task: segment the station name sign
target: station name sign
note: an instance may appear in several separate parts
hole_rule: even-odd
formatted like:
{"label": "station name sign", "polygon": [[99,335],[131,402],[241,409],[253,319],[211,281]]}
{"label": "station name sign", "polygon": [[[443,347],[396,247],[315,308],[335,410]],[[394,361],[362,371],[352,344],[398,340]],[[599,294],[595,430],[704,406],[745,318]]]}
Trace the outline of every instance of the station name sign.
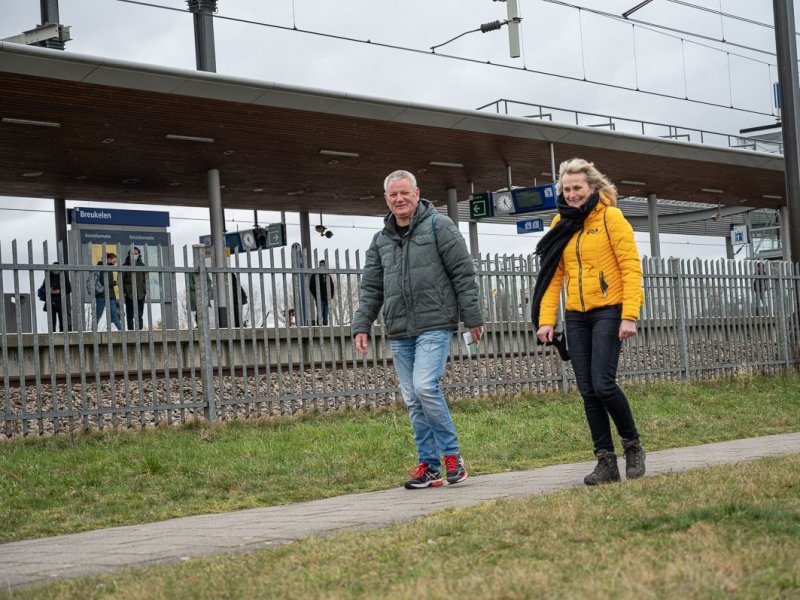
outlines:
{"label": "station name sign", "polygon": [[68,211],[68,223],[73,224],[83,224],[152,227],[170,227],[169,212],[116,209],[76,207]]}

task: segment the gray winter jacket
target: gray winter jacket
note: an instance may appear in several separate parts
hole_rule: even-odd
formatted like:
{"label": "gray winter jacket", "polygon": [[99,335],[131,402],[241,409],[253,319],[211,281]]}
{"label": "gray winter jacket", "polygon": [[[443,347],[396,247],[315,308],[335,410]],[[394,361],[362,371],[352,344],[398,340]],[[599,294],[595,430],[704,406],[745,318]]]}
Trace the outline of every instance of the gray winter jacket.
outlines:
{"label": "gray winter jacket", "polygon": [[396,229],[395,217],[390,214],[385,220],[385,228],[376,234],[367,252],[362,280],[360,302],[352,323],[352,335],[369,332],[383,305],[385,322],[389,338],[413,337],[428,331],[440,329],[456,330],[461,320],[467,328],[483,325],[481,306],[473,265],[462,235],[451,219],[437,213],[429,201],[421,199],[406,236],[402,239]]}

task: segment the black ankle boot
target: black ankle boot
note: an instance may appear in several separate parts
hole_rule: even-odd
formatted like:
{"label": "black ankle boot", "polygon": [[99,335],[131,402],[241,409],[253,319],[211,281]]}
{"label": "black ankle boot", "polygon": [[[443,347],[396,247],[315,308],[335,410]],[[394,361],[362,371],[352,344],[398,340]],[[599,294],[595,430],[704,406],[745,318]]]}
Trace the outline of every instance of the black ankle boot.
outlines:
{"label": "black ankle boot", "polygon": [[609,452],[605,450],[601,450],[596,453],[598,463],[593,472],[587,475],[584,479],[584,483],[589,486],[593,486],[608,483],[620,481],[620,475],[617,463],[617,457],[613,452]]}
{"label": "black ankle boot", "polygon": [[645,474],[645,460],[646,452],[642,447],[639,440],[623,440],[624,455],[626,462],[626,479],[635,479],[641,477]]}

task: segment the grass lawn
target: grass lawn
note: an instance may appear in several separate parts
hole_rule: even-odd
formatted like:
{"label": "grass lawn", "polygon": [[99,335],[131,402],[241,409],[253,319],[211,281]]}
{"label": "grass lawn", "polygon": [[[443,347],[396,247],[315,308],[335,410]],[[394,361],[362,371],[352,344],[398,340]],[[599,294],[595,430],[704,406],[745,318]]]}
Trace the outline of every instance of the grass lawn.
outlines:
{"label": "grass lawn", "polygon": [[[402,406],[383,410],[313,415],[292,419],[230,423],[212,429],[200,423],[136,433],[107,431],[48,438],[31,438],[0,444],[0,541],[10,541],[191,515],[281,504],[399,486],[416,459],[410,425]],[[752,377],[697,383],[652,383],[626,386],[643,443],[650,450],[795,431],[800,424],[800,375]],[[591,446],[579,396],[574,393],[564,396],[553,394],[460,401],[452,405],[463,453],[472,475],[591,459]]]}

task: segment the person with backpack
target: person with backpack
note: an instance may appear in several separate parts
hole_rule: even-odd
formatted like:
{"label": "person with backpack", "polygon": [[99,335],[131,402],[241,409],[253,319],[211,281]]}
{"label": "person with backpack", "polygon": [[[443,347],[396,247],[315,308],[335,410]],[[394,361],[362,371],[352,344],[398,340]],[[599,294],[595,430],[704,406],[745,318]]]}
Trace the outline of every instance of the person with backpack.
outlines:
{"label": "person with backpack", "polygon": [[[87,291],[95,301],[95,309],[94,326],[96,331],[99,327],[99,323],[107,306],[108,307],[110,322],[107,320],[109,330],[112,322],[117,329],[122,331],[122,324],[120,319],[117,301],[117,283],[112,272],[104,271],[96,271],[87,278]],[[117,266],[117,257],[116,253],[108,252],[106,258],[106,266]],[[105,263],[101,259],[96,265],[101,266]]]}
{"label": "person with backpack", "polygon": [[384,228],[376,234],[367,252],[362,279],[359,305],[352,322],[352,331],[357,351],[366,355],[372,325],[382,308],[400,389],[409,414],[418,455],[418,464],[410,470],[411,477],[403,484],[408,489],[438,487],[444,484],[441,471],[443,454],[446,482],[456,485],[468,476],[461,454],[456,429],[440,385],[455,331],[462,321],[476,343],[480,340],[484,322],[473,263],[462,235],[451,219],[438,213],[432,203],[422,198],[413,173],[400,170],[389,174],[384,182],[385,197],[390,213],[386,216]]}
{"label": "person with backpack", "polygon": [[[63,297],[71,294],[71,286],[68,273],[60,271],[51,271],[45,278],[37,292],[37,296],[43,303],[43,311],[49,312],[50,317],[49,321],[51,325],[50,331],[57,331],[57,326],[61,333],[65,331],[63,312],[64,304],[68,301]],[[49,285],[49,303],[47,288]],[[63,290],[62,287],[62,275],[63,277]],[[53,264],[59,264],[57,260]]]}

